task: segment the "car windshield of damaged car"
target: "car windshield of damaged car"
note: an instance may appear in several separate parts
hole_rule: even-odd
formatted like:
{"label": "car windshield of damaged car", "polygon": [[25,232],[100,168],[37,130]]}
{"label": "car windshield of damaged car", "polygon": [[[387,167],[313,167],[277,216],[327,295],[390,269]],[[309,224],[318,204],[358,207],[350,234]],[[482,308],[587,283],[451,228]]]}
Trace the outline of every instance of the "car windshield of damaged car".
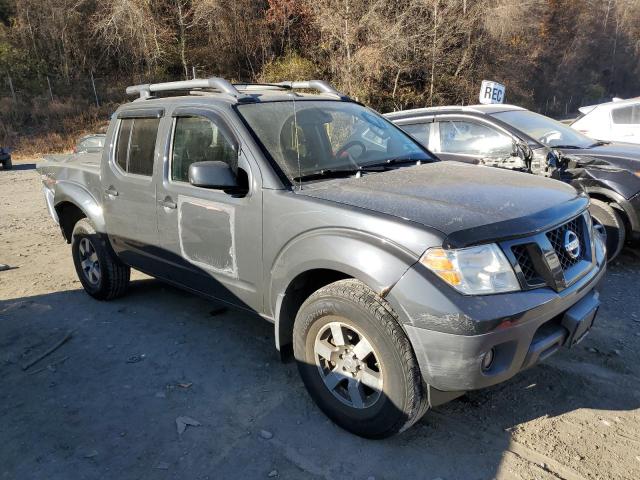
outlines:
{"label": "car windshield of damaged car", "polygon": [[383,171],[393,168],[416,165],[437,160],[409,136],[371,110],[355,103],[332,101],[286,101],[241,105],[237,108],[264,148],[292,182],[345,177]]}
{"label": "car windshield of damaged car", "polygon": [[494,113],[491,115],[518,129],[535,139],[544,145],[553,148],[569,148],[582,149],[597,146],[599,143],[568,126],[550,118],[527,110],[513,110]]}

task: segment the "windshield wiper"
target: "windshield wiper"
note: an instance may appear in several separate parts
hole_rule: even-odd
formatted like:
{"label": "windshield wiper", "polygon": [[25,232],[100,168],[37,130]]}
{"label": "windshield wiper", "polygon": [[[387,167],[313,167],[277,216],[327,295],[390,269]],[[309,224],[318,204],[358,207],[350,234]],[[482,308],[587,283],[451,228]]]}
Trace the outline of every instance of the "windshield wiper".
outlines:
{"label": "windshield wiper", "polygon": [[610,144],[612,142],[606,141],[598,141],[588,147],[586,148],[593,148],[598,146],[602,146]]}
{"label": "windshield wiper", "polygon": [[582,149],[586,147],[582,147],[574,145],[549,145],[549,148],[569,149]]}
{"label": "windshield wiper", "polygon": [[368,173],[383,172],[388,170],[392,167],[397,165],[410,163],[417,165],[424,161],[431,161],[428,159],[422,160],[407,158],[394,158],[381,162],[361,165],[357,167],[340,168],[332,169],[324,169],[298,176],[291,179],[295,182],[327,178],[341,178],[359,174],[360,173]]}
{"label": "windshield wiper", "polygon": [[358,168],[352,167],[353,168],[330,169],[324,169],[317,171],[301,175],[302,176],[293,177],[293,181],[297,182],[302,181],[319,179],[326,178],[341,178],[350,176],[355,175],[364,170],[362,168]]}
{"label": "windshield wiper", "polygon": [[370,167],[389,167],[402,164],[410,164],[419,165],[425,162],[431,162],[431,159],[416,159],[409,157],[400,157],[388,159],[382,162],[367,164],[364,165],[360,168],[366,169]]}

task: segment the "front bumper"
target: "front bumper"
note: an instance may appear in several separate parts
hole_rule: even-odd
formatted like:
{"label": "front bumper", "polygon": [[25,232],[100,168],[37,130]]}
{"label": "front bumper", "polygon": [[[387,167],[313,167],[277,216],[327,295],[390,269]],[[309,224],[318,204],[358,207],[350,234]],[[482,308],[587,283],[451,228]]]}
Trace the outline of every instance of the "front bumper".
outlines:
{"label": "front bumper", "polygon": [[[416,267],[410,269],[392,289],[386,297],[395,309],[415,351],[424,379],[429,386],[432,405],[437,405],[469,390],[487,387],[504,381],[549,356],[563,346],[570,347],[582,339],[590,327],[599,306],[598,287],[605,273],[604,251],[599,251],[594,267],[577,282],[560,292],[547,288],[485,296],[465,296],[441,285],[434,287],[437,283],[426,270]],[[488,369],[482,369],[482,359],[492,348],[495,358]]]}

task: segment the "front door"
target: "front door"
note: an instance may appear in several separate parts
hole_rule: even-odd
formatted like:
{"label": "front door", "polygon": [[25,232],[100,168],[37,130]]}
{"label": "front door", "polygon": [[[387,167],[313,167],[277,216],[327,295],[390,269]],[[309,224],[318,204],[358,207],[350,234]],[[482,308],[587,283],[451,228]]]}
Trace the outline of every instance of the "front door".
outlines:
{"label": "front door", "polygon": [[434,152],[442,159],[506,168],[525,168],[520,159],[513,156],[513,140],[511,136],[486,123],[464,118],[447,118],[437,117],[434,124],[437,132],[434,148]]}
{"label": "front door", "polygon": [[[162,181],[158,183],[157,200],[157,215],[161,246],[165,255],[167,278],[210,296],[250,309],[260,309],[262,297],[257,294],[262,275],[261,265],[262,249],[262,203],[261,180],[253,159],[244,154],[237,135],[220,113],[209,109],[179,107],[173,114],[172,132],[166,150]],[[189,182],[188,173],[190,164],[203,161],[223,161],[231,167],[244,191],[234,193],[192,186]]]}
{"label": "front door", "polygon": [[156,196],[153,172],[157,156],[156,143],[162,110],[123,111],[115,124],[115,135],[110,136],[114,141],[105,154],[109,156],[108,161],[103,161],[101,169],[102,177],[104,215],[108,233],[112,246],[120,258],[128,264],[145,272],[154,273],[157,264],[152,249],[158,242],[158,236],[156,216]]}

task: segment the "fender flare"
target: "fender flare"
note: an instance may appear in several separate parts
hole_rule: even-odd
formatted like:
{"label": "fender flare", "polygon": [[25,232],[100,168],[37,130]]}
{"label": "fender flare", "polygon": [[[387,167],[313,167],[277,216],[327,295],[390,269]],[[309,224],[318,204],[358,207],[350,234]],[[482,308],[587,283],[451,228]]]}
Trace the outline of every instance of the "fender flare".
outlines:
{"label": "fender flare", "polygon": [[63,180],[59,180],[56,184],[54,200],[54,206],[57,212],[59,206],[64,203],[70,203],[80,209],[93,224],[99,233],[106,233],[106,227],[104,217],[103,209],[101,205],[91,193],[89,190],[79,184]]}
{"label": "fender flare", "polygon": [[596,186],[584,186],[584,191],[589,195],[595,198],[604,197],[617,204],[622,209],[630,224],[632,231],[636,232],[640,231],[640,219],[637,213],[629,201],[622,195],[610,189]]}
{"label": "fender flare", "polygon": [[287,310],[283,315],[283,307],[288,300],[286,295],[291,293],[298,278],[314,272],[329,271],[360,280],[383,297],[412,265],[418,260],[416,254],[389,240],[358,230],[340,227],[331,227],[311,230],[291,239],[276,256],[272,265],[269,277],[270,282],[266,300],[266,311],[273,316],[275,330],[276,346],[279,350],[282,345],[288,343],[297,311],[293,312]]}

